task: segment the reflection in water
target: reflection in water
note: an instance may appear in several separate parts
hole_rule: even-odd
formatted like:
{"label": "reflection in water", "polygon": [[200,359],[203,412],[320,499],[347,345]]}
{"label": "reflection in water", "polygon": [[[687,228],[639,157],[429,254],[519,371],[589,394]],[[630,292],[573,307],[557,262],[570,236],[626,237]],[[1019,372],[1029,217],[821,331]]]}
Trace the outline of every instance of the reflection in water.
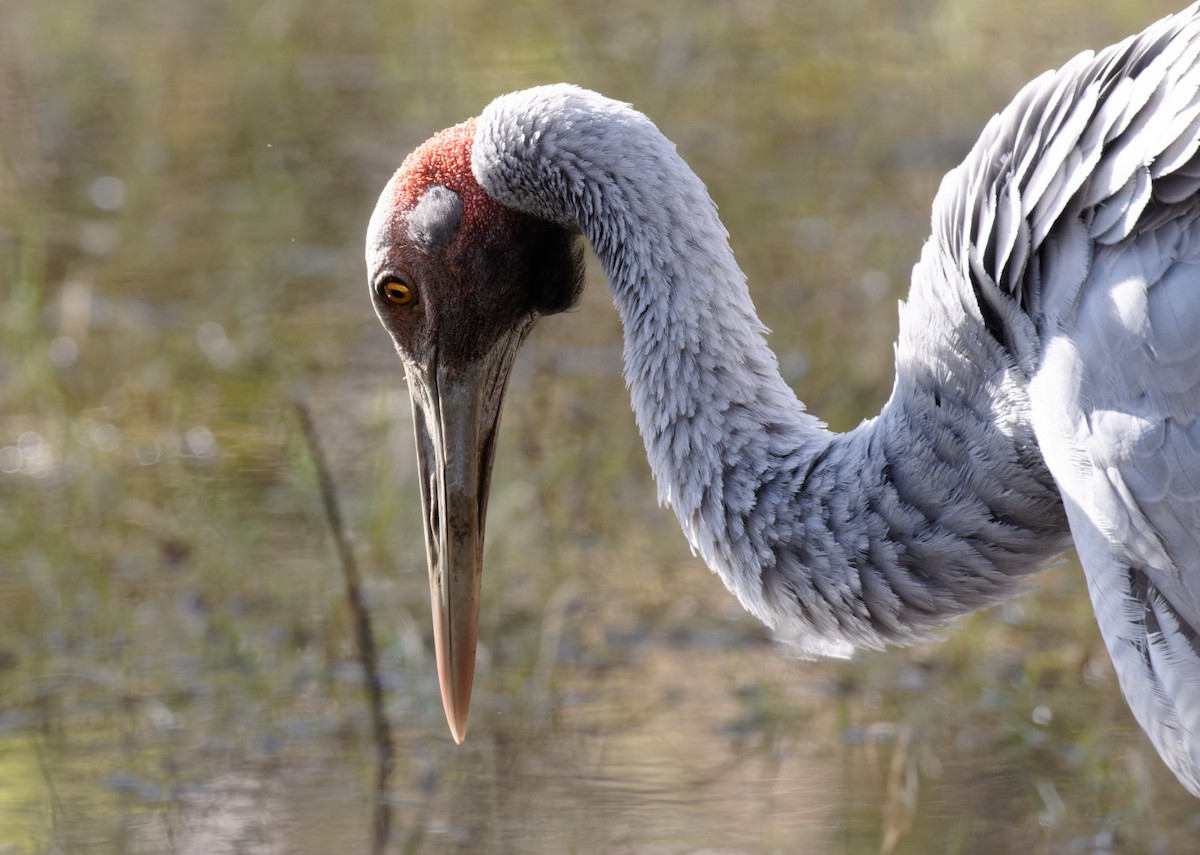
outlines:
{"label": "reflection in water", "polygon": [[790,383],[839,430],[876,411],[891,385],[895,306],[925,235],[932,192],[992,112],[1037,71],[1135,30],[1170,8],[1165,2],[857,3],[790,4],[759,0],[685,9],[676,3],[528,4],[501,12],[471,3],[62,3],[6,5],[0,35],[0,807],[0,852],[365,852],[372,786],[370,731],[350,622],[311,464],[288,399],[299,387],[310,393],[376,623],[389,718],[396,736],[394,852],[875,852],[894,839],[896,852],[1187,852],[1197,808],[1153,755],[1123,707],[1075,568],[1046,573],[1026,600],[968,621],[941,644],[810,664],[782,656],[687,549],[669,512],[657,508],[620,375],[620,334],[602,282],[590,281],[581,312],[541,324],[515,369],[491,505],[480,661],[469,740],[456,748],[445,733],[427,632],[428,594],[404,381],[367,302],[360,242],[378,188],[416,142],[478,110],[498,92],[564,78],[634,102],[659,122],[714,192]]}

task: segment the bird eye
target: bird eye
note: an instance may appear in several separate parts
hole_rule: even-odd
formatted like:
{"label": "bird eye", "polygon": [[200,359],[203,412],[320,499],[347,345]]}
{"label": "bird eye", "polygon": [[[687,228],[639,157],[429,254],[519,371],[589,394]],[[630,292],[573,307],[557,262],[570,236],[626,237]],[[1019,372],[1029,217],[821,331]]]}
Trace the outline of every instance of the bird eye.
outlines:
{"label": "bird eye", "polygon": [[416,290],[406,283],[396,279],[388,279],[380,287],[381,294],[390,302],[397,305],[409,305],[416,301]]}

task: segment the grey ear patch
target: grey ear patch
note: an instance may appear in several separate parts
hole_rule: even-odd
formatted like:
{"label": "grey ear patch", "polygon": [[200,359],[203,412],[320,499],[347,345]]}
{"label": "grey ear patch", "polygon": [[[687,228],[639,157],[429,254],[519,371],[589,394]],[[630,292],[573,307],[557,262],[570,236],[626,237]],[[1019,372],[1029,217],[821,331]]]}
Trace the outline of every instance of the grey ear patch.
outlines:
{"label": "grey ear patch", "polygon": [[427,252],[436,252],[447,246],[454,237],[460,225],[464,209],[463,201],[457,193],[443,186],[435,185],[428,188],[415,207],[409,214],[407,220],[407,232],[411,240]]}

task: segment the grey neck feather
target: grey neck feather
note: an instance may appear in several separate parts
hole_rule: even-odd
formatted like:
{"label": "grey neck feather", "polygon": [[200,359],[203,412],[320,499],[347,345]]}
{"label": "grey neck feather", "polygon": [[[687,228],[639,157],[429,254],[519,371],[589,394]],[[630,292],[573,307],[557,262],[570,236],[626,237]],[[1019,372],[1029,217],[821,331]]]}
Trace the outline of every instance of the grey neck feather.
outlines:
{"label": "grey neck feather", "polygon": [[[846,434],[830,434],[783,382],[715,207],[702,183],[648,118],[623,104],[561,84],[497,98],[479,118],[473,154],[474,176],[499,203],[583,231],[609,276],[612,295],[624,326],[626,378],[661,500],[672,505],[689,540],[746,608],[805,653],[845,653],[849,646],[901,642],[923,635],[958,615],[1012,593],[1021,578],[1069,544],[1061,504],[1029,428],[1020,371],[976,316],[941,300],[924,300],[920,310],[902,309],[896,390],[880,415]],[[939,270],[936,249],[929,244],[919,272]]]}

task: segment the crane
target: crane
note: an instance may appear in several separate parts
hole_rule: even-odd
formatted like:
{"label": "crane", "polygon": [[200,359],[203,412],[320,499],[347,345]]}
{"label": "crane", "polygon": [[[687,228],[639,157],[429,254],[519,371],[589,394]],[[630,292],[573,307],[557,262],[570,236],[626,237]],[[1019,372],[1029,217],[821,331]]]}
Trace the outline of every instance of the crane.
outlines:
{"label": "crane", "polygon": [[1023,581],[1073,545],[1081,561],[1099,627],[1128,705],[1162,757],[1186,788],[1200,797],[1200,11],[1198,3],[1099,53],[1086,52],[1031,81],[990,121],[965,159],[943,179],[932,206],[932,227],[900,309],[894,390],[879,414],[846,433],[831,432],[807,410],[783,380],[713,202],[702,183],[652,121],[628,105],[567,84],[541,86],[497,97],[477,117],[437,134],[409,155],[384,189],[367,228],[366,255],[373,304],[403,363],[412,400],[439,678],[447,720],[456,742],[464,738],[473,680],[487,499],[503,398],[514,357],[537,318],[572,308],[581,292],[584,237],[605,271],[623,328],[626,383],[661,501],[672,507],[690,544],[749,612],[805,653],[823,654],[909,642],[1019,591]]}

